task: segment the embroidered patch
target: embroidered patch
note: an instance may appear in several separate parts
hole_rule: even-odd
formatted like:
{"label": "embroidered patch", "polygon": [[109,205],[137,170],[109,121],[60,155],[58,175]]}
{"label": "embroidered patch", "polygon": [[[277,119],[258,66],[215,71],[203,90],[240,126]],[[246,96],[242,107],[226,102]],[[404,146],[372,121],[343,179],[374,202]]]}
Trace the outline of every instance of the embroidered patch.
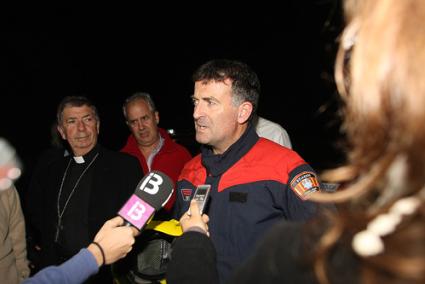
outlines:
{"label": "embroidered patch", "polygon": [[316,177],[316,175],[311,172],[302,172],[293,178],[290,184],[291,189],[303,200],[304,200],[308,199],[308,195],[311,193],[316,192],[320,190],[319,183]]}
{"label": "embroidered patch", "polygon": [[187,202],[191,200],[191,198],[193,190],[191,189],[181,189],[180,192],[181,192],[183,201],[187,201]]}

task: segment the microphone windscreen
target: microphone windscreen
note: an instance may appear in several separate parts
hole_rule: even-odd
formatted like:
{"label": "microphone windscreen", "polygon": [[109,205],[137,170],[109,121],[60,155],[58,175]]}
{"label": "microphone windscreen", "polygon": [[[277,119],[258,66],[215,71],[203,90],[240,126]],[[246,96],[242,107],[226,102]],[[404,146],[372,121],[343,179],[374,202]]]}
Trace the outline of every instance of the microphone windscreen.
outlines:
{"label": "microphone windscreen", "polygon": [[140,230],[149,220],[154,214],[157,211],[167,203],[172,194],[174,184],[168,176],[159,171],[152,171],[145,176],[139,183],[134,193],[118,213],[127,222]]}
{"label": "microphone windscreen", "polygon": [[173,181],[165,174],[159,171],[152,171],[145,176],[139,183],[135,192],[133,193],[136,195],[154,208],[156,211],[163,207],[168,201],[172,194],[174,185]]}

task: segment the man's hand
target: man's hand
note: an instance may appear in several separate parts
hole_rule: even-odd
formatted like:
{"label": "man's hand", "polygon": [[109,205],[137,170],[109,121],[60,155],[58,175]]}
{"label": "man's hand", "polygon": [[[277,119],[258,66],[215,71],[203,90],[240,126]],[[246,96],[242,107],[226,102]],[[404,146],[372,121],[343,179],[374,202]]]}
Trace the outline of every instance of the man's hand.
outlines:
{"label": "man's hand", "polygon": [[94,242],[98,243],[103,250],[105,259],[103,260],[102,252],[100,250],[96,245],[92,244],[88,245],[88,250],[94,255],[99,266],[104,262],[104,264],[110,264],[124,257],[132,250],[132,246],[135,241],[135,237],[140,233],[136,228],[132,227],[123,226],[124,222],[122,218],[118,216],[105,222],[105,223],[95,236]]}
{"label": "man's hand", "polygon": [[[200,215],[198,206],[196,202],[197,201],[192,200],[190,204],[190,208],[180,219],[180,223],[183,230],[183,232],[192,231],[202,231],[209,236],[208,226],[207,223],[209,222],[209,218],[206,214]],[[190,210],[190,215],[189,213]]]}

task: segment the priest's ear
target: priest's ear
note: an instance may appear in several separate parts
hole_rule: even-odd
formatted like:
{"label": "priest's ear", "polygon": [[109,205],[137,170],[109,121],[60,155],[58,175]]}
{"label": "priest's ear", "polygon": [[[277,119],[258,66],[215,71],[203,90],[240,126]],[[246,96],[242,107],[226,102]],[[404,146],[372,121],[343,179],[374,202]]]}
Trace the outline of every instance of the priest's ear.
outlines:
{"label": "priest's ear", "polygon": [[99,136],[100,130],[100,123],[99,119],[97,119],[96,126],[97,133]]}
{"label": "priest's ear", "polygon": [[61,125],[57,125],[57,131],[58,131],[60,135],[63,140],[66,140],[66,135],[64,130]]}
{"label": "priest's ear", "polygon": [[238,122],[239,124],[243,124],[247,122],[250,117],[253,110],[253,106],[251,102],[243,102],[238,108]]}

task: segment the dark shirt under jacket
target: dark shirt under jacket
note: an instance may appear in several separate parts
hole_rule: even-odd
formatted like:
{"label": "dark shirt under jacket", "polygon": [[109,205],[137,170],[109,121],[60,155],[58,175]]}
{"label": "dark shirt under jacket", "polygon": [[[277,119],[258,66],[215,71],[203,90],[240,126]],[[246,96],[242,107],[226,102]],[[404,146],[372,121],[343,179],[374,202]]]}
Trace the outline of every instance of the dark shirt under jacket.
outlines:
{"label": "dark shirt under jacket", "polygon": [[[76,163],[74,159],[71,159],[70,166],[64,184],[60,200],[59,199],[61,212],[65,205],[66,208],[62,218],[62,222],[58,242],[62,250],[62,254],[68,258],[79,252],[80,249],[90,242],[88,228],[88,215],[90,195],[93,179],[94,172],[93,168],[97,158],[94,160],[98,151],[96,146],[93,150],[83,157],[85,161],[84,163]],[[71,193],[73,188],[77,182],[81,175],[82,176],[67,205],[66,202]],[[83,175],[84,170],[89,166],[92,161],[93,163]]]}
{"label": "dark shirt under jacket", "polygon": [[[71,157],[65,157],[56,161],[50,165],[46,171],[45,180],[42,181],[42,190],[33,205],[39,208],[40,212],[35,220],[32,220],[38,232],[40,232],[41,238],[38,242],[41,246],[41,268],[50,265],[57,265],[74,253],[75,249],[87,246],[105,221],[116,216],[118,211],[133,193],[138,183],[143,176],[143,172],[137,159],[127,154],[112,151],[98,145],[88,155],[88,161],[98,153],[100,154],[89,169],[81,179],[69,203],[64,215],[65,229],[61,231],[59,243],[54,242],[58,218],[57,209],[58,194],[63,176]],[[76,180],[80,175],[81,169],[72,161],[73,166],[68,171],[68,176],[74,181],[69,181],[64,189],[67,193],[62,192],[67,198]],[[65,200],[61,196],[60,206],[62,210]],[[74,219],[78,221],[73,223]]]}

